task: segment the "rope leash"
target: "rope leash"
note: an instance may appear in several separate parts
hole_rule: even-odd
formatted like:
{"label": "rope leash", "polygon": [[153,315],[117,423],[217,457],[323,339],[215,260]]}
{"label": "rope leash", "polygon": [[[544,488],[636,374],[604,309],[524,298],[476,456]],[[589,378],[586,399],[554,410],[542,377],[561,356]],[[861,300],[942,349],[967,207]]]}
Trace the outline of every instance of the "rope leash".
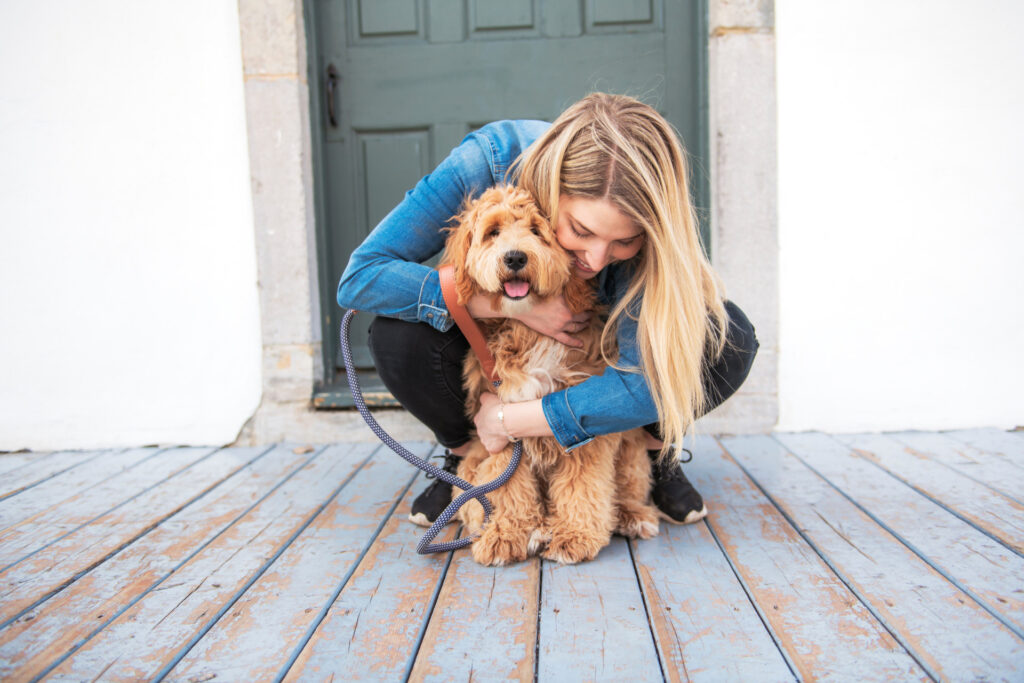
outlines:
{"label": "rope leash", "polygon": [[356,406],[364,420],[381,441],[406,461],[420,469],[465,491],[450,503],[423,536],[416,548],[418,554],[425,554],[451,551],[468,546],[474,539],[469,537],[430,545],[432,541],[451,520],[461,507],[471,499],[477,499],[485,510],[484,525],[489,521],[494,508],[485,496],[508,482],[518,466],[522,455],[522,441],[516,442],[509,464],[499,477],[492,481],[477,487],[413,454],[383,430],[373,417],[366,405],[358,382],[349,344],[351,320],[356,311],[348,310],[341,321],[340,342],[349,385]]}

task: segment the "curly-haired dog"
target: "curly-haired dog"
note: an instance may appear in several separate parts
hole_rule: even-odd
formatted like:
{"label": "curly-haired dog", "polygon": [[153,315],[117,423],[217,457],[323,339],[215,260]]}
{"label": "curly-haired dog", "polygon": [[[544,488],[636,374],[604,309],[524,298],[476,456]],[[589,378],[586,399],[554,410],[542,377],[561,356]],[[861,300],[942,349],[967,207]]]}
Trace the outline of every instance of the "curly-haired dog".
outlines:
{"label": "curly-haired dog", "polygon": [[[523,460],[509,483],[489,495],[496,512],[484,528],[482,507],[474,501],[463,507],[460,516],[470,533],[479,536],[472,546],[473,559],[482,564],[501,565],[521,560],[539,551],[544,558],[568,564],[591,559],[608,543],[613,532],[646,539],[658,533],[658,515],[649,500],[651,468],[645,449],[643,429],[602,436],[566,453],[553,437],[523,438]],[[570,256],[557,244],[554,232],[527,192],[508,185],[490,189],[465,207],[448,238],[442,263],[453,264],[459,303],[465,304],[474,293],[492,297],[497,307],[510,315],[548,297],[564,294],[568,306],[575,312],[594,309],[595,293],[591,284],[572,275]],[[605,368],[600,349],[601,323],[595,315],[588,327],[577,335],[584,345],[578,349],[562,344],[510,318],[479,320],[493,357],[500,386],[493,390],[475,354],[468,353],[464,369],[468,414],[476,414],[482,392],[494,390],[504,403],[531,400],[578,383]],[[500,453],[492,455],[476,440],[458,468],[458,475],[475,485],[493,480],[507,467],[513,450],[512,443]]]}

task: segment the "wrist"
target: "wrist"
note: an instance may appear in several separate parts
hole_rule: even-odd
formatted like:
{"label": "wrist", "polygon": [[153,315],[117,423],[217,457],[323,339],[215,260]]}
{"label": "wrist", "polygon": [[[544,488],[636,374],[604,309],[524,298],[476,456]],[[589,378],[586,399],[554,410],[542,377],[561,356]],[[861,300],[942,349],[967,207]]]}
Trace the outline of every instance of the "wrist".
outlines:
{"label": "wrist", "polygon": [[491,297],[480,294],[472,295],[466,305],[466,309],[472,318],[476,319],[480,319],[502,317],[499,311],[496,311],[493,306]]}
{"label": "wrist", "polygon": [[506,421],[506,413],[505,409],[506,407],[504,403],[500,403],[497,414],[498,420],[509,442],[514,443],[520,441],[520,438],[514,436]]}

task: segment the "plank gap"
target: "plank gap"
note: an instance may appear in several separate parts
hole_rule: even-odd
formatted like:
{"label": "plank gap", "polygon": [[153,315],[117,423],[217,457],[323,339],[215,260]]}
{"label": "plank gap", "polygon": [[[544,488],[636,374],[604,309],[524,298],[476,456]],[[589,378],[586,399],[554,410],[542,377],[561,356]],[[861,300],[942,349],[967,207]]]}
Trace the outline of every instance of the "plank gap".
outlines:
{"label": "plank gap", "polygon": [[154,677],[153,681],[162,681],[188,653],[217,623],[236,603],[245,593],[274,563],[330,503],[340,492],[373,457],[380,448],[379,445],[343,481],[320,506],[315,509],[299,527],[278,549],[249,579],[175,655]]}
{"label": "plank gap", "polygon": [[[271,495],[281,486],[305,467],[325,449],[322,449],[298,465],[284,478],[240,513],[220,530],[190,553],[161,577],[120,608],[116,610],[100,625],[78,641],[64,653],[48,665],[35,679],[41,679],[62,664],[112,623],[151,593],[158,589],[160,585],[215,541],[223,534]],[[256,462],[274,450],[276,446],[271,446],[254,458],[246,466]]]}
{"label": "plank gap", "polygon": [[638,571],[633,545],[633,539],[626,538],[626,543],[637,586],[641,601],[647,621],[653,646],[658,662],[663,682],[667,683],[664,659],[659,645],[655,627],[650,608],[644,590],[644,586]]}
{"label": "plank gap", "polygon": [[354,559],[349,569],[339,582],[337,587],[311,623],[307,631],[299,641],[291,654],[274,678],[274,683],[280,683],[287,675],[322,623],[353,575],[358,569],[375,541],[388,522],[418,476],[418,472],[412,475],[409,480],[385,515],[357,558]]}
{"label": "plank gap", "polygon": [[913,543],[887,524],[869,509],[853,498],[821,472],[808,462],[801,455],[780,442],[783,448],[791,455],[881,528],[954,586],[972,599],[983,609],[1009,629],[1024,641],[1024,631],[1019,627],[999,612],[987,601],[977,594],[921,550]]}
{"label": "plank gap", "polygon": [[723,445],[723,449],[728,458],[735,463],[793,529],[825,564],[836,577],[847,589],[904,650],[932,680],[937,681],[943,680],[904,640],[896,630],[881,616],[860,591],[855,588],[847,578],[797,524],[792,518],[751,473]]}
{"label": "plank gap", "polygon": [[[925,498],[971,526],[1011,552],[1023,558],[1024,553],[1006,540],[994,533],[969,515],[963,513],[922,488],[870,458],[863,458],[868,462],[881,471],[895,479]],[[993,495],[1004,496],[993,490]],[[964,476],[958,472],[958,476]]]}
{"label": "plank gap", "polygon": [[802,680],[798,672],[798,668],[788,652],[782,645],[781,641],[755,598],[751,589],[739,570],[734,560],[729,554],[710,521],[707,516],[701,521],[707,528],[710,534],[729,566],[733,574],[769,636],[772,640],[781,655],[794,679],[798,681]]}
{"label": "plank gap", "polygon": [[[447,554],[446,562],[430,599],[429,605],[424,614],[420,629],[417,635],[416,642],[408,659],[402,680],[406,683],[410,680],[429,625],[434,613],[441,591],[446,579],[454,557],[455,550],[449,550]],[[461,538],[465,528],[460,525],[454,539]]]}

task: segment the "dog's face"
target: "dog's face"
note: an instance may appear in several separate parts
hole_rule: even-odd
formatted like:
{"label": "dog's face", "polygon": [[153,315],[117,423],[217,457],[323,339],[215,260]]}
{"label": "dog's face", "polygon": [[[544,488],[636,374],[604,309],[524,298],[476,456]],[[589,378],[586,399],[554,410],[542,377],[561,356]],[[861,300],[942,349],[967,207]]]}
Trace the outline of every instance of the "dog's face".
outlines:
{"label": "dog's face", "polygon": [[465,304],[473,294],[483,293],[492,297],[499,308],[508,315],[533,306],[537,301],[563,292],[572,277],[570,256],[559,245],[549,222],[540,212],[527,191],[510,186],[499,186],[487,190],[477,199],[467,205],[447,240],[444,261],[454,265],[459,302]]}

